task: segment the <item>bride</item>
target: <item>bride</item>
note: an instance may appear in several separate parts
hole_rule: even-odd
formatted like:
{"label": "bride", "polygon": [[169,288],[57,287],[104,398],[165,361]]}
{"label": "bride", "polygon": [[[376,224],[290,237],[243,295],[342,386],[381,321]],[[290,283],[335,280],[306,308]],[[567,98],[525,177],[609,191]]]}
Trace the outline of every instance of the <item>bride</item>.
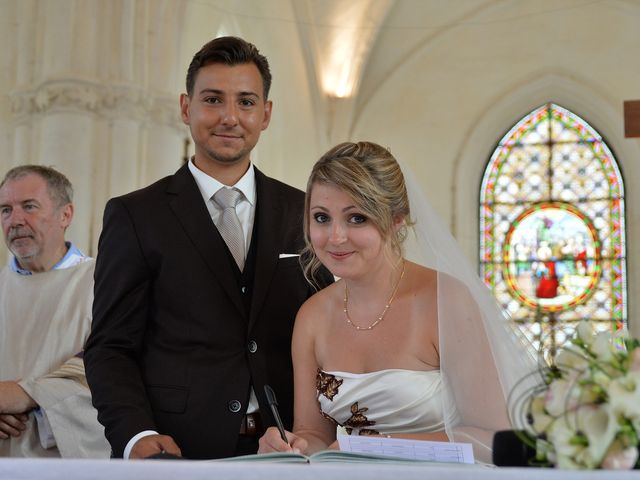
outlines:
{"label": "bride", "polygon": [[[379,435],[396,438],[471,442],[478,460],[490,463],[493,432],[512,427],[507,412],[506,397],[517,382],[536,367],[532,356],[457,248],[455,242],[424,199],[412,199],[411,206],[419,209],[415,229],[405,179],[398,164],[389,151],[373,142],[342,143],[325,154],[314,166],[307,187],[304,222],[306,246],[301,257],[307,278],[311,283],[322,264],[341,280],[318,292],[300,308],[294,329],[292,348],[294,371],[294,426],[285,443],[273,426],[261,438],[259,452],[295,450],[308,454],[327,448],[336,448],[336,428],[353,435]],[[405,253],[405,241],[411,229],[415,231],[412,262]]]}

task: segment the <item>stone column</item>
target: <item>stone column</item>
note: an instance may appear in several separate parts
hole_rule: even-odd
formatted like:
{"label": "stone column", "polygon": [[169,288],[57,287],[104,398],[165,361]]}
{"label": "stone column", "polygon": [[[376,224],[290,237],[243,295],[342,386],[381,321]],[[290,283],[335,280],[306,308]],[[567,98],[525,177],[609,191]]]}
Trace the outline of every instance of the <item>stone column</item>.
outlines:
{"label": "stone column", "polygon": [[9,158],[0,160],[3,172],[14,165],[34,163],[54,166],[67,175],[74,185],[76,207],[74,220],[67,237],[88,254],[95,256],[105,202],[108,198],[134,190],[176,170],[180,166],[185,130],[179,115],[176,83],[178,66],[175,53],[179,47],[184,8],[184,0],[54,0],[9,0],[10,8],[2,9],[10,18],[7,23],[16,27],[15,38],[1,58],[11,69],[12,81],[0,83],[0,87],[7,87],[11,110],[0,117],[0,148]]}

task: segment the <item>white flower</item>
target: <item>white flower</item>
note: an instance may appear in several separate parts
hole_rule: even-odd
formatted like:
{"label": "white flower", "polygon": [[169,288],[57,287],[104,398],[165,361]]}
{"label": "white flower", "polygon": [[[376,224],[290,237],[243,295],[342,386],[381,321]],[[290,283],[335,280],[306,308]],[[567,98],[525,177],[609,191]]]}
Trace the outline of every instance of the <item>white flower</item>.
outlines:
{"label": "white flower", "polygon": [[555,363],[557,367],[564,371],[574,371],[581,372],[588,368],[589,363],[588,359],[581,349],[566,347],[559,351],[555,359]]}
{"label": "white flower", "polygon": [[583,320],[578,325],[576,329],[576,334],[579,339],[587,345],[591,344],[593,340],[593,329],[592,325],[589,321]]}
{"label": "white flower", "polygon": [[538,396],[533,398],[530,407],[530,411],[532,418],[533,422],[532,427],[535,432],[544,432],[548,429],[550,425],[553,420],[546,412],[545,407],[545,398],[542,396]]}
{"label": "white flower", "polygon": [[585,449],[585,446],[577,444],[573,441],[575,436],[575,430],[563,417],[553,422],[547,433],[547,439],[553,445],[554,455],[553,455],[555,463],[559,468],[572,469],[580,468],[580,466],[575,460],[577,454]]}
{"label": "white flower", "polygon": [[632,469],[636,464],[638,457],[638,449],[635,447],[623,448],[620,442],[614,442],[602,462],[601,467],[605,469],[614,469],[618,470],[625,469]]}
{"label": "white flower", "polygon": [[601,387],[606,390],[610,384],[612,380],[611,375],[601,370],[596,370],[593,374],[592,380]]}
{"label": "white flower", "polygon": [[568,410],[572,410],[577,404],[576,397],[576,393],[573,388],[574,387],[574,383],[561,378],[552,381],[546,392],[544,400],[544,405],[548,414],[554,417],[560,416]]}
{"label": "white flower", "polygon": [[597,405],[586,405],[579,408],[576,415],[577,427],[588,439],[588,449],[590,457],[595,461],[595,467],[601,462],[616,436],[619,427],[615,413],[609,404],[604,403]]}
{"label": "white flower", "polygon": [[591,454],[590,450],[588,448],[584,448],[576,453],[575,457],[575,461],[581,468],[585,469],[594,469],[598,466],[598,462],[596,462]]}
{"label": "white flower", "polygon": [[[615,469],[632,468],[638,463],[640,444],[637,439],[640,435],[640,349],[636,340],[618,338],[614,344],[612,335],[605,333],[594,334],[590,322],[580,322],[576,329],[576,338],[559,352],[555,359],[555,366],[548,373],[549,382],[543,392],[539,392],[530,400],[529,411],[532,431],[537,434],[536,455],[538,459],[546,460],[560,468],[611,468]],[[623,343],[631,350],[626,353]]]}
{"label": "white flower", "polygon": [[561,469],[570,469],[575,470],[583,468],[582,466],[575,461],[573,455],[556,455],[555,465]]}
{"label": "white flower", "polygon": [[613,349],[611,341],[611,335],[605,332],[601,332],[596,335],[591,345],[591,349],[593,353],[597,355],[598,360],[602,362],[609,362],[613,357]]}
{"label": "white flower", "polygon": [[584,447],[573,443],[572,440],[575,435],[575,430],[563,417],[553,422],[547,433],[547,437],[549,441],[554,447],[556,455],[567,455],[571,456]]}
{"label": "white flower", "polygon": [[640,371],[630,371],[625,375],[613,380],[608,387],[609,402],[612,408],[615,412],[633,420],[640,420]]}

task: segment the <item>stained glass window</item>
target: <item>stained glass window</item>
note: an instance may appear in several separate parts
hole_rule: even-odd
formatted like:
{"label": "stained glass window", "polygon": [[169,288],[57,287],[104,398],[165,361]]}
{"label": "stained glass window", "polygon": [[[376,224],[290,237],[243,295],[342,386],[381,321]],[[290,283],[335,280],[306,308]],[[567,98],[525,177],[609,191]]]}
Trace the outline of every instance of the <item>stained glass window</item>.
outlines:
{"label": "stained glass window", "polygon": [[613,154],[600,135],[585,121],[573,113],[550,102],[525,116],[500,141],[485,170],[480,193],[480,271],[485,283],[529,339],[542,351],[552,356],[573,332],[578,321],[588,318],[598,331],[615,331],[627,324],[624,193],[622,177]]}

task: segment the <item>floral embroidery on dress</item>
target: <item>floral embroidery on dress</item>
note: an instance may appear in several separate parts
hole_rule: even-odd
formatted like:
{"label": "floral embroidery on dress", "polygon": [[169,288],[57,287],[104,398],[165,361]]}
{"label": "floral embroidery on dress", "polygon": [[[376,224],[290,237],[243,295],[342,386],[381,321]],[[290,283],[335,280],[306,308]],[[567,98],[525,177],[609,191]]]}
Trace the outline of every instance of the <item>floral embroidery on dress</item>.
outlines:
{"label": "floral embroidery on dress", "polygon": [[[351,435],[355,430],[357,435],[379,435],[378,430],[363,427],[375,426],[376,422],[367,418],[365,414],[368,410],[368,406],[360,408],[357,401],[350,407],[351,413],[351,417],[343,424],[321,410],[320,411],[323,417],[329,420],[335,424],[345,428],[347,434]],[[318,398],[321,394],[331,401],[339,392],[339,387],[343,384],[343,379],[337,379],[334,375],[326,373],[318,368],[316,379],[316,388],[318,392]]]}
{"label": "floral embroidery on dress", "polygon": [[351,405],[351,416],[344,424],[348,433],[351,434],[354,429],[358,429],[358,435],[377,435],[380,433],[374,429],[362,428],[375,425],[376,422],[368,419],[364,413],[368,411],[368,407],[359,408],[358,401]]}
{"label": "floral embroidery on dress", "polygon": [[343,380],[338,380],[334,375],[328,374],[324,372],[320,369],[318,369],[316,379],[316,388],[319,394],[324,395],[328,399],[332,401],[334,397],[338,392],[340,386],[343,382]]}

